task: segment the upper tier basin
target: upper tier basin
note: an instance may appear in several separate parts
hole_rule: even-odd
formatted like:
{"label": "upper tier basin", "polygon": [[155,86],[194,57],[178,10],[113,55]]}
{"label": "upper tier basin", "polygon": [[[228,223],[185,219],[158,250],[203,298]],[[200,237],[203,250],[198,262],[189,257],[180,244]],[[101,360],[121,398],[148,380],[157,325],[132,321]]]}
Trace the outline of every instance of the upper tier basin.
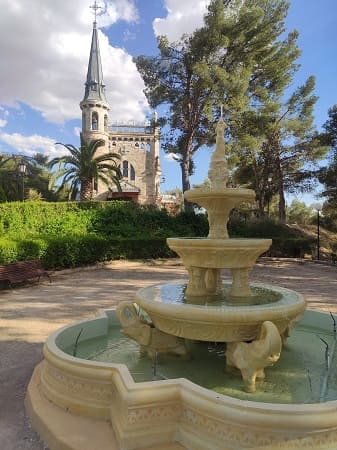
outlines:
{"label": "upper tier basin", "polygon": [[240,188],[224,188],[222,189],[198,189],[187,191],[184,194],[185,199],[189,201],[197,204],[205,208],[208,214],[209,228],[209,238],[220,239],[228,238],[227,226],[230,210],[244,202],[251,203],[255,200],[255,193],[253,190]]}

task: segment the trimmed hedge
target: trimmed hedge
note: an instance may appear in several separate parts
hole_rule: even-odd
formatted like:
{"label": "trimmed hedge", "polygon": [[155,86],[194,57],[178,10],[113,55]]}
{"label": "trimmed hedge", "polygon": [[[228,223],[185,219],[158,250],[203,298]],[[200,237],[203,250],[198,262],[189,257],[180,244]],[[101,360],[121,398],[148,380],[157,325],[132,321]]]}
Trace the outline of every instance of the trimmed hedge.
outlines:
{"label": "trimmed hedge", "polygon": [[99,261],[124,258],[132,259],[137,258],[143,259],[165,257],[171,257],[175,254],[166,246],[166,238],[170,236],[206,236],[208,232],[208,223],[205,216],[198,216],[193,213],[182,213],[176,217],[169,216],[167,212],[139,206],[129,202],[73,202],[55,203],[33,202],[0,203],[0,231],[3,237],[0,241],[0,264],[35,258],[41,259],[46,268],[57,269],[92,264]]}
{"label": "trimmed hedge", "polygon": [[102,261],[106,261],[116,259],[150,259],[172,257],[176,255],[167,247],[166,238],[158,238],[146,237],[142,238],[118,239],[93,235],[77,236],[69,236],[52,237],[47,241],[39,240],[33,241],[25,240],[23,246],[21,241],[0,240],[0,264],[4,264],[21,260],[35,259],[37,258],[41,259],[45,268],[52,269],[56,269],[69,268],[92,264]]}
{"label": "trimmed hedge", "polygon": [[[13,202],[0,205],[0,264],[35,258],[41,259],[46,268],[55,269],[80,266],[113,259],[144,259],[176,256],[166,245],[166,238],[173,236],[203,237],[208,235],[208,223],[206,215],[198,215],[193,212],[185,212],[173,217],[165,211],[141,207],[128,202],[73,202],[55,203],[33,202]],[[228,226],[230,237],[273,238],[273,245],[266,255],[296,257],[312,252],[315,245],[315,240],[302,235],[286,226],[268,218],[260,219],[249,219],[236,213],[231,216]]]}
{"label": "trimmed hedge", "polygon": [[289,238],[279,237],[272,239],[273,241],[272,245],[266,254],[270,256],[281,257],[303,258],[305,254],[312,254],[316,246],[316,239],[312,238]]}

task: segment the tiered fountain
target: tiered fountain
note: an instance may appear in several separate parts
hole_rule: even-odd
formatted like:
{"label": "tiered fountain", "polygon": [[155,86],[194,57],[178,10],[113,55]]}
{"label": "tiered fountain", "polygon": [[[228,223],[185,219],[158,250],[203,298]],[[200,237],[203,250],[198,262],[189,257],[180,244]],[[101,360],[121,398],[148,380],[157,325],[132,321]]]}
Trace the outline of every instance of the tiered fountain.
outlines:
{"label": "tiered fountain", "polygon": [[[185,192],[185,198],[207,209],[210,228],[209,237],[204,239],[168,238],[168,245],[179,254],[188,272],[188,281],[152,286],[139,290],[134,301],[121,302],[115,311],[100,311],[98,318],[68,326],[50,336],[44,348],[45,359],[36,369],[29,386],[26,403],[33,424],[47,441],[52,449],[134,449],[138,448],[208,450],[250,449],[337,448],[337,387],[335,381],[335,333],[330,330],[330,317],[321,313],[305,312],[305,301],[300,294],[283,288],[257,283],[249,283],[249,274],[257,257],[269,248],[271,241],[267,239],[228,239],[226,227],[230,210],[241,203],[254,201],[254,192],[247,189],[228,188],[224,135],[224,123],[221,118],[217,126],[216,146],[209,170],[210,188]],[[222,281],[220,269],[231,269],[232,281]],[[325,358],[319,350],[323,341],[326,346]],[[263,369],[274,364],[266,379]]]}

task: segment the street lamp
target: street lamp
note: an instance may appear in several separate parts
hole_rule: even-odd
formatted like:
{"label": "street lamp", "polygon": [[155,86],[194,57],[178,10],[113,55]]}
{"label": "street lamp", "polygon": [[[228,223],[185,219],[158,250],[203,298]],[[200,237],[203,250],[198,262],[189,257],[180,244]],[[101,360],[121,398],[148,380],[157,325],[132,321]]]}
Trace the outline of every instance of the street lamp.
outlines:
{"label": "street lamp", "polygon": [[320,260],[320,209],[317,208],[317,260]]}
{"label": "street lamp", "polygon": [[22,178],[22,201],[24,201],[24,179],[27,167],[25,163],[22,161],[21,161],[18,166],[19,173]]}
{"label": "street lamp", "polygon": [[271,193],[271,189],[272,175],[270,172],[268,175],[267,181],[268,189],[267,206],[267,212],[269,218],[270,212],[270,205]]}

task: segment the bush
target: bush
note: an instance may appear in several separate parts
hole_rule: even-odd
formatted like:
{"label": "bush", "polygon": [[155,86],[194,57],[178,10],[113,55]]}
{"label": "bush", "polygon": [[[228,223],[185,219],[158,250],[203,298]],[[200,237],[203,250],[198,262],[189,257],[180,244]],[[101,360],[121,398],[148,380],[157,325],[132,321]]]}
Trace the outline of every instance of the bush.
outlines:
{"label": "bush", "polygon": [[296,238],[305,237],[304,234],[295,229],[290,228],[289,226],[271,218],[266,217],[258,218],[250,218],[248,219],[243,217],[239,214],[235,214],[230,217],[228,228],[228,232],[231,237],[239,237],[262,238],[274,238],[278,237],[291,238]]}
{"label": "bush", "polygon": [[277,257],[281,256],[282,257],[303,258],[305,254],[310,254],[314,251],[316,244],[316,238],[287,238],[281,237],[279,238],[273,238],[273,242],[272,245],[267,253],[268,255]]}
{"label": "bush", "polygon": [[18,259],[17,243],[14,241],[7,239],[0,239],[0,264],[4,264],[14,262],[16,262]]}
{"label": "bush", "polygon": [[76,267],[113,259],[145,259],[165,257],[172,257],[173,253],[167,246],[165,238],[122,238],[124,239],[109,238],[93,235],[88,235],[84,236],[69,236],[55,237],[51,238],[47,244],[47,248],[42,258],[44,266],[49,269],[56,269]]}

